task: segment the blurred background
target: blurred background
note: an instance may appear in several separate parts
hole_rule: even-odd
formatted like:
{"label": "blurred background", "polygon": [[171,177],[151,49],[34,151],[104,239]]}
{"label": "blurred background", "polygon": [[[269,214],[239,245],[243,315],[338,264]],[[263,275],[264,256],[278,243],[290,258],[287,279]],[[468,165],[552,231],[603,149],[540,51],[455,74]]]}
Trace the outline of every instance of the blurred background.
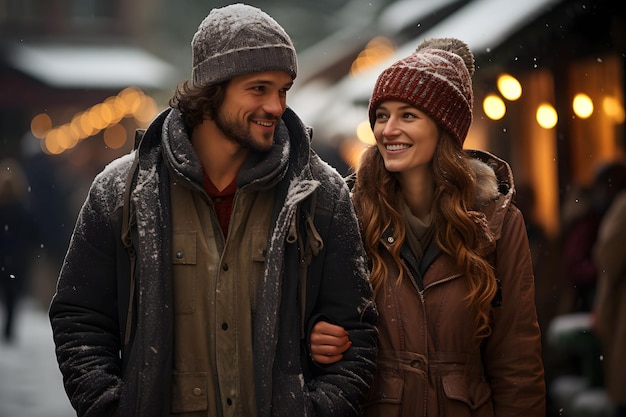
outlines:
{"label": "blurred background", "polygon": [[[626,8],[624,0],[259,0],[250,2],[275,18],[293,38],[299,56],[299,74],[287,102],[314,131],[313,148],[344,175],[357,165],[359,153],[374,140],[367,121],[367,102],[378,73],[394,61],[410,54],[425,37],[452,36],[466,40],[476,56],[474,119],[465,147],[491,151],[511,163],[518,190],[518,203],[526,219],[535,265],[538,315],[544,332],[546,371],[551,392],[549,413],[573,416],[588,392],[587,406],[603,412],[605,401],[598,355],[593,337],[562,344],[562,332],[574,330],[588,336],[587,321],[561,323],[563,316],[589,312],[595,284],[593,265],[588,277],[575,278],[580,260],[589,263],[598,220],[609,201],[599,188],[616,183],[611,170],[625,160],[624,104],[626,41]],[[210,9],[231,3],[226,1],[166,0],[0,0],[0,207],[3,308],[0,312],[6,342],[0,353],[0,416],[19,416],[9,411],[9,374],[2,369],[2,356],[9,357],[15,373],[28,328],[20,314],[36,321],[36,313],[45,314],[80,205],[94,176],[109,162],[132,149],[135,129],[145,127],[166,105],[176,85],[189,77],[191,70],[191,38]],[[53,352],[47,337],[47,324],[38,320],[40,342]],[[52,362],[50,378],[60,385],[60,375]],[[580,223],[588,227],[572,238]]]}

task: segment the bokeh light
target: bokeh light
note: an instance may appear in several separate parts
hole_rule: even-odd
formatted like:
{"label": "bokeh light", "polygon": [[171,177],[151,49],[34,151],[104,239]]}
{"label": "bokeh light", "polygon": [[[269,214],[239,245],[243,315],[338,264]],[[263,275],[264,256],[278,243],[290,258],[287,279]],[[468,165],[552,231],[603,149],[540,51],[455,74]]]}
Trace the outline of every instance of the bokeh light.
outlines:
{"label": "bokeh light", "polygon": [[126,143],[127,139],[127,134],[126,130],[123,126],[119,124],[115,124],[105,129],[103,133],[104,138],[104,142],[109,148],[114,149],[118,149],[122,147]]}
{"label": "bokeh light", "polygon": [[623,107],[618,99],[614,97],[610,96],[605,96],[602,102],[602,107],[604,112],[618,124],[624,123],[625,119],[625,112]]}
{"label": "bokeh light", "polygon": [[494,94],[488,94],[483,101],[483,110],[486,116],[492,120],[499,120],[503,118],[506,113],[506,106],[503,100],[498,96]]}
{"label": "bokeh light", "polygon": [[594,110],[594,106],[592,100],[588,95],[582,93],[578,93],[574,98],[572,103],[572,107],[575,114],[579,117],[584,119],[589,118],[592,114]]}
{"label": "bokeh light", "polygon": [[509,101],[513,101],[517,100],[521,97],[522,93],[522,88],[520,83],[517,79],[512,76],[508,74],[503,74],[498,77],[497,83],[498,89],[502,96]]}
{"label": "bokeh light", "polygon": [[392,56],[395,50],[394,46],[390,40],[384,37],[376,37],[367,44],[364,50],[359,53],[357,57],[353,62],[349,74],[354,75],[368,69],[377,64]]}
{"label": "bokeh light", "polygon": [[369,120],[364,120],[357,126],[356,133],[357,137],[360,142],[370,145],[376,144],[376,140],[370,125]]}
{"label": "bokeh light", "polygon": [[39,139],[44,138],[46,133],[52,128],[52,123],[51,119],[48,114],[42,113],[37,115],[32,119],[31,124],[31,131],[34,136]]}
{"label": "bokeh light", "polygon": [[89,108],[74,115],[70,122],[54,128],[50,117],[44,113],[35,116],[31,122],[31,131],[35,137],[42,139],[41,147],[44,152],[51,154],[59,154],[76,146],[80,141],[103,132],[104,142],[110,149],[117,149],[124,146],[128,138],[126,130],[120,123],[124,118],[131,117],[140,125],[149,123],[158,113],[158,107],[156,102],[153,98],[146,95],[139,89],[134,87],[128,87],[119,92],[116,96],[106,98],[102,103],[98,103]]}
{"label": "bokeh light", "polygon": [[547,103],[542,103],[538,108],[536,114],[536,120],[540,126],[546,129],[551,129],[555,127],[558,121],[558,115],[555,109],[551,104]]}

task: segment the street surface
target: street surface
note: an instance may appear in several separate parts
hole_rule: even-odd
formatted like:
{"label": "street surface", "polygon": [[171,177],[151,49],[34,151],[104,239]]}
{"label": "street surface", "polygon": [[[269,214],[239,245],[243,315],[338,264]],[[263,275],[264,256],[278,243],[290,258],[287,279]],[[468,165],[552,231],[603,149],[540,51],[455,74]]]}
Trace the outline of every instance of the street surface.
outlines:
{"label": "street surface", "polygon": [[[65,394],[62,384],[62,377],[56,363],[52,333],[47,316],[47,312],[37,306],[34,301],[24,300],[19,304],[15,326],[15,338],[11,343],[7,343],[0,339],[0,417],[72,417],[76,416]],[[4,318],[0,309],[0,321]]]}

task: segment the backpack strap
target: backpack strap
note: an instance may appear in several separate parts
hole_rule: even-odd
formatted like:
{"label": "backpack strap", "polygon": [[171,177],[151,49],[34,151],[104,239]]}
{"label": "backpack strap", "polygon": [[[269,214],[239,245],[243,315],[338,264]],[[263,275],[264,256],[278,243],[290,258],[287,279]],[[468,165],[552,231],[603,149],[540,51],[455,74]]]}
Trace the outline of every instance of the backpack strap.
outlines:
{"label": "backpack strap", "polygon": [[[297,228],[298,247],[300,250],[301,255],[299,275],[299,282],[301,317],[301,338],[305,339],[305,321],[306,299],[306,293],[307,287],[306,282],[308,267],[312,260],[313,256],[317,256],[324,246],[323,239],[316,228],[313,220],[316,207],[317,193],[316,189],[311,196],[309,210],[305,210],[306,240],[302,235],[299,228]],[[295,217],[299,218],[299,210]]]}

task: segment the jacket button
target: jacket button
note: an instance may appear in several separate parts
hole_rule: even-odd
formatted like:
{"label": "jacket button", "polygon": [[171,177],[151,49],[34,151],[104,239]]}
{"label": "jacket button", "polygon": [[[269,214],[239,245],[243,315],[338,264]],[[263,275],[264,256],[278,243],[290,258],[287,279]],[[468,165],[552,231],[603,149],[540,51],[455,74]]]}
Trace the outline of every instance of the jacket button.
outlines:
{"label": "jacket button", "polygon": [[413,368],[418,368],[418,369],[423,367],[423,362],[420,360],[416,359],[411,361],[410,366]]}
{"label": "jacket button", "polygon": [[182,251],[180,251],[176,252],[176,255],[175,255],[177,259],[182,259],[184,255]]}
{"label": "jacket button", "polygon": [[222,267],[223,271],[228,271],[229,267],[228,268],[228,264],[224,263]]}
{"label": "jacket button", "polygon": [[390,236],[387,239],[388,243],[393,244],[395,240],[394,237]]}
{"label": "jacket button", "polygon": [[225,321],[224,323],[222,323],[221,327],[224,331],[228,329],[228,325]]}
{"label": "jacket button", "polygon": [[202,393],[202,389],[197,387],[193,389],[193,395],[196,396],[200,396]]}
{"label": "jacket button", "polygon": [[227,403],[229,406],[232,405],[233,402],[231,398],[227,398]]}

